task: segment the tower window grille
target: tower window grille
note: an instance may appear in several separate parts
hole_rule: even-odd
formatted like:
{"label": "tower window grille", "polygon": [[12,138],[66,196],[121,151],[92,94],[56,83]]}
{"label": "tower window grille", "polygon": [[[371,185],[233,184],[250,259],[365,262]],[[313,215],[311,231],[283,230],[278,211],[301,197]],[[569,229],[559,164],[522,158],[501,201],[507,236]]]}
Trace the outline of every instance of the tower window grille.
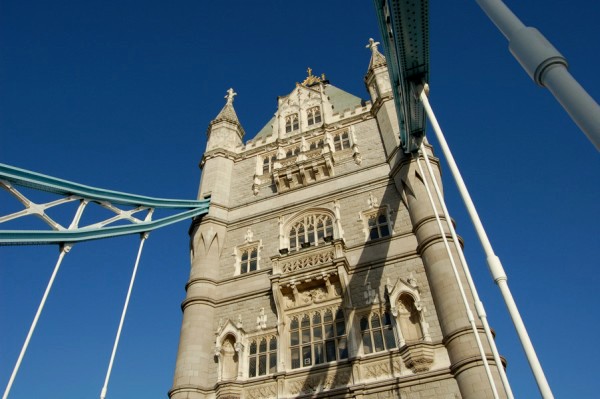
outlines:
{"label": "tower window grille", "polygon": [[344,133],[336,135],[334,138],[334,146],[336,151],[340,151],[346,149],[351,148],[350,138],[348,132],[344,132]]}
{"label": "tower window grille", "polygon": [[328,215],[308,215],[293,224],[289,232],[289,247],[290,251],[298,250],[308,246],[321,244],[328,240],[333,238],[333,223],[332,218]]}
{"label": "tower window grille", "polygon": [[360,318],[360,327],[362,338],[363,353],[367,354],[396,348],[396,342],[392,325],[392,319],[390,313],[386,311],[381,313],[375,312],[369,315],[365,315]]}
{"label": "tower window grille", "polygon": [[277,337],[263,337],[263,338],[252,340],[249,345],[248,372],[248,376],[251,377],[261,376],[275,373],[277,370]]}
{"label": "tower window grille", "polygon": [[276,162],[276,156],[274,155],[265,155],[263,159],[263,174],[267,174],[273,171],[275,160]]}
{"label": "tower window grille", "polygon": [[258,246],[253,247],[241,249],[240,264],[240,274],[256,271],[258,268]]}
{"label": "tower window grille", "polygon": [[290,114],[292,115],[288,115],[285,119],[286,125],[286,133],[289,133],[295,131],[299,129],[299,125],[298,114]]}
{"label": "tower window grille", "polygon": [[381,210],[376,213],[371,214],[367,216],[367,220],[369,236],[369,240],[372,240],[385,237],[390,236],[390,228],[386,210]]}
{"label": "tower window grille", "polygon": [[291,365],[292,369],[311,366],[344,359],[348,359],[348,352],[344,313],[341,309],[334,310],[330,309],[325,309],[311,314],[307,313],[299,315],[293,317],[290,324],[290,341]]}
{"label": "tower window grille", "polygon": [[307,110],[308,126],[309,126],[320,123],[322,120],[320,107],[318,106],[314,107]]}

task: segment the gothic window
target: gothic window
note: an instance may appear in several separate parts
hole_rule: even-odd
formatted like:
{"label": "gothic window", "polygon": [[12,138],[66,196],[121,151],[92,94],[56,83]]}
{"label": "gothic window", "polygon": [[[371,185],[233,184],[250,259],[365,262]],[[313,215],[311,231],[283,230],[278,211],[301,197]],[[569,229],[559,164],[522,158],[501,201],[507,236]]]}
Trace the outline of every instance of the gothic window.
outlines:
{"label": "gothic window", "polygon": [[243,274],[255,271],[259,269],[259,247],[260,241],[256,241],[250,242],[242,246],[236,248],[236,275]]}
{"label": "gothic window", "polygon": [[369,240],[372,240],[389,236],[390,234],[390,228],[386,210],[382,209],[375,213],[370,214],[366,215],[367,219],[368,235]]}
{"label": "gothic window", "polygon": [[289,249],[292,251],[307,247],[321,244],[333,238],[333,222],[331,216],[327,215],[312,215],[307,215],[293,224],[289,231]]}
{"label": "gothic window", "polygon": [[258,248],[254,247],[255,248],[250,248],[243,250],[241,257],[240,270],[241,274],[257,270],[257,266]]}
{"label": "gothic window", "polygon": [[292,115],[288,115],[285,119],[286,123],[286,133],[291,133],[289,132],[295,131],[299,129],[299,125],[298,114],[290,114]]}
{"label": "gothic window", "polygon": [[351,146],[350,142],[350,138],[348,132],[344,132],[344,133],[336,135],[334,138],[334,146],[336,151],[338,151],[350,148]]}
{"label": "gothic window", "polygon": [[398,320],[403,337],[405,341],[415,341],[423,339],[423,333],[420,322],[420,315],[415,305],[414,298],[410,295],[405,293],[400,295],[397,306],[398,312]]}
{"label": "gothic window", "polygon": [[392,326],[392,319],[390,313],[386,311],[381,313],[375,312],[365,315],[360,318],[360,327],[362,338],[363,353],[367,354],[396,348],[396,343]]}
{"label": "gothic window", "polygon": [[324,363],[338,360],[347,359],[348,353],[344,314],[341,309],[334,310],[330,309],[324,309],[311,314],[307,313],[292,317],[290,324],[290,339],[291,365],[292,369],[311,366]]}
{"label": "gothic window", "polygon": [[321,111],[319,106],[308,109],[307,112],[308,124],[309,126],[320,123],[322,120],[321,115]]}
{"label": "gothic window", "polygon": [[263,158],[263,175],[269,173],[273,171],[274,164],[276,160],[276,156],[274,155],[265,155]]}
{"label": "gothic window", "polygon": [[249,347],[249,363],[248,376],[251,377],[261,376],[274,373],[277,371],[277,337],[263,337],[251,341]]}

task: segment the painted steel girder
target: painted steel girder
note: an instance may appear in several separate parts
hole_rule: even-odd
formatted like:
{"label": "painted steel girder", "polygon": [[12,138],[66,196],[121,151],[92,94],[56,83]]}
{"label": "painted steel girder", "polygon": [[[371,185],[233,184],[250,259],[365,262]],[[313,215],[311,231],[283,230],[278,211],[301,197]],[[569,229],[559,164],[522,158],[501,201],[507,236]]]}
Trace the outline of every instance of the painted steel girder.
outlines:
{"label": "painted steel girder", "polygon": [[429,81],[429,23],[428,0],[374,0],[381,35],[384,46],[400,128],[401,145],[405,153],[417,151],[425,135],[426,119],[425,113],[419,98],[418,88]]}
{"label": "painted steel girder", "polygon": [[[0,245],[49,244],[74,243],[131,234],[146,233],[159,228],[191,218],[200,217],[208,213],[210,200],[178,200],[148,197],[87,186],[0,163],[0,187],[4,187],[24,205],[25,209],[12,215],[0,216],[0,223],[23,216],[34,215],[40,217],[50,226],[52,230],[0,230]],[[45,214],[44,209],[72,201],[79,201],[80,205],[68,229],[61,226]],[[99,223],[84,227],[77,226],[87,203],[96,203],[114,212],[115,216]],[[47,204],[35,204],[19,192],[14,186],[20,186],[53,193],[64,198]],[[181,210],[181,212],[152,221],[152,215],[155,209]],[[138,212],[147,212],[146,217],[142,220],[132,216]],[[116,221],[123,221],[132,223],[125,225],[109,225]],[[116,205],[134,208],[129,210],[122,210]]]}

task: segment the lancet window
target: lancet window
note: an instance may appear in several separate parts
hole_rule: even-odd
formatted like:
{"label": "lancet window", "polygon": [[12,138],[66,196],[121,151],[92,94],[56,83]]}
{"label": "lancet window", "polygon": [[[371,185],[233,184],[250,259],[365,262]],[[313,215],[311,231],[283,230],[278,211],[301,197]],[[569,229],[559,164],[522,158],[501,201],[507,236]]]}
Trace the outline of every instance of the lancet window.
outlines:
{"label": "lancet window", "polygon": [[298,130],[299,128],[299,123],[298,114],[292,114],[287,116],[286,116],[285,120],[286,132],[287,133]]}
{"label": "lancet window", "polygon": [[382,312],[374,312],[370,314],[364,315],[360,318],[360,327],[362,338],[362,345],[364,354],[367,354],[396,348],[396,342],[393,329],[392,317],[388,311]]}
{"label": "lancet window", "polygon": [[275,160],[276,162],[276,157],[273,153],[272,155],[265,155],[263,158],[263,175],[268,174],[273,171]]}
{"label": "lancet window", "polygon": [[320,107],[316,106],[307,110],[308,126],[309,126],[320,123],[322,120]]}
{"label": "lancet window", "polygon": [[237,247],[235,252],[236,258],[236,268],[235,273],[236,275],[249,273],[254,271],[259,270],[259,264],[260,256],[259,251],[260,241],[254,241],[250,240],[246,244],[241,246]]}
{"label": "lancet window", "polygon": [[318,245],[333,238],[333,222],[331,216],[327,215],[311,214],[305,216],[293,224],[289,231],[289,247],[290,251],[298,250],[313,245]]}
{"label": "lancet window", "polygon": [[346,149],[351,148],[351,146],[350,137],[348,132],[344,132],[342,133],[334,136],[334,146],[336,151],[340,151]]}
{"label": "lancet window", "polygon": [[273,336],[269,337],[264,337],[251,340],[249,346],[248,369],[248,376],[251,377],[261,376],[274,373],[277,371],[277,338]]}
{"label": "lancet window", "polygon": [[290,341],[291,365],[292,369],[311,366],[324,363],[348,358],[347,338],[345,324],[345,318],[342,309],[325,309],[298,315],[292,317],[290,323]]}

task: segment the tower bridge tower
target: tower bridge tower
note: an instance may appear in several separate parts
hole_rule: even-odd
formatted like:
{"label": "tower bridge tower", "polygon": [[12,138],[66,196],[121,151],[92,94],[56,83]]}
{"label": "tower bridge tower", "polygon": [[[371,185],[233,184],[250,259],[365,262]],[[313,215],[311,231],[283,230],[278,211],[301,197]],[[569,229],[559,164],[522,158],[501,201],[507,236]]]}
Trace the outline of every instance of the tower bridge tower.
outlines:
{"label": "tower bridge tower", "polygon": [[[489,398],[493,396],[443,241],[448,232],[439,230],[423,183],[432,177],[416,168],[415,156],[399,150],[399,128],[385,59],[372,40],[368,45],[371,55],[365,79],[369,102],[340,89],[309,69],[307,78],[278,100],[275,115],[252,139],[243,144],[244,131],[234,111],[234,91],[229,89],[225,106],[209,125],[207,149],[200,164],[203,170],[198,199],[211,198],[210,212],[191,227],[191,270],[182,307],[183,319],[173,386],[168,395],[173,399],[330,397],[341,398]],[[441,186],[439,167],[434,158],[434,177]],[[431,157],[432,147],[425,146]]]}

